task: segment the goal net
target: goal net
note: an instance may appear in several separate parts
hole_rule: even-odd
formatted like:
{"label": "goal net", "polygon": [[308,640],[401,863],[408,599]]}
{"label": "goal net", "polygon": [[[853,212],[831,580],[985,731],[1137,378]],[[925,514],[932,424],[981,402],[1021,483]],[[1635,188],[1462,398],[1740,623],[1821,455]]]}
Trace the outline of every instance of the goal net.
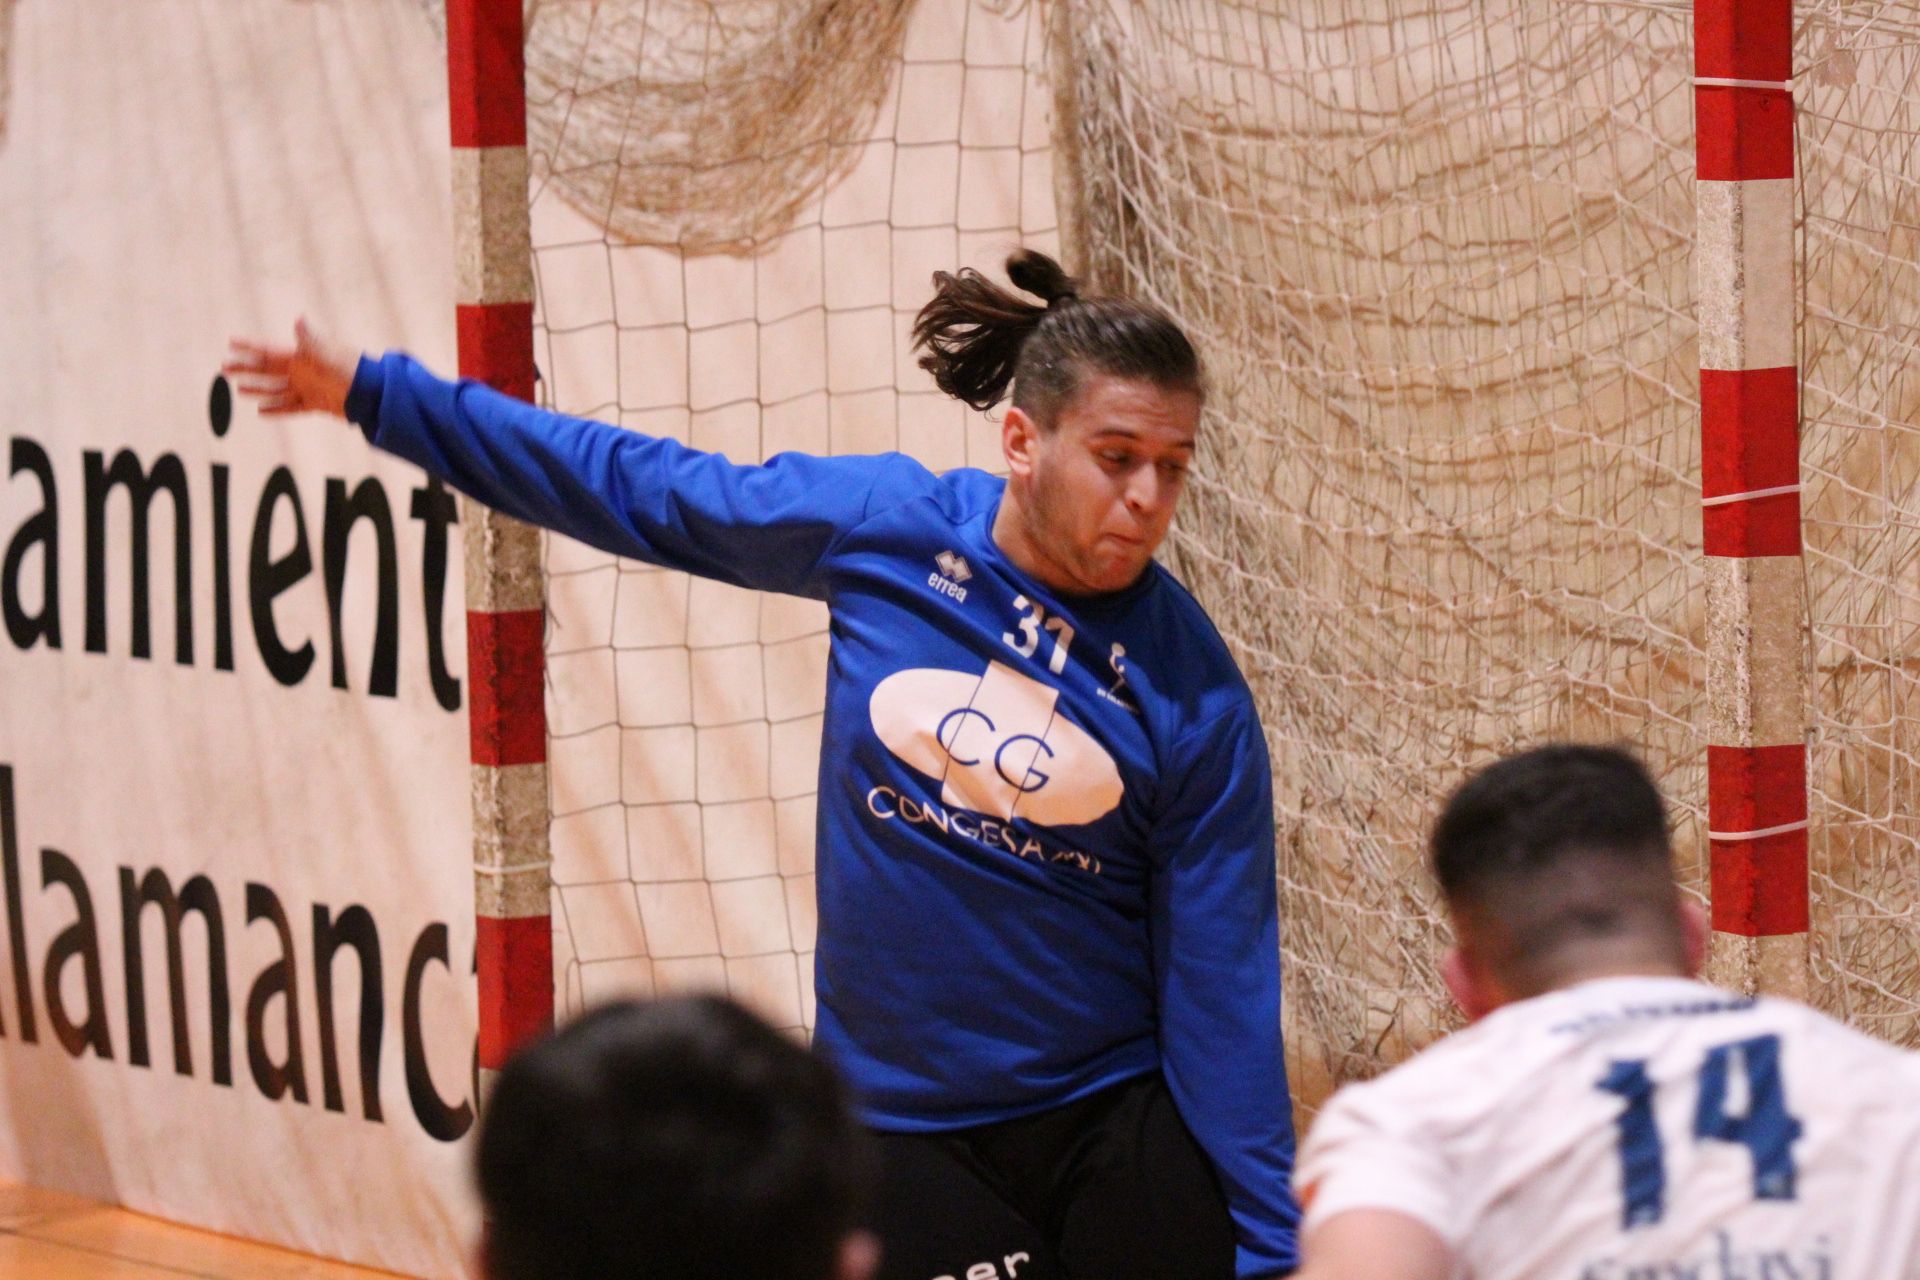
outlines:
{"label": "goal net", "polygon": [[[1072,126],[1060,150],[1085,213],[1074,244],[1101,284],[1159,299],[1190,325],[1213,364],[1222,392],[1173,551],[1175,562],[1227,633],[1259,690],[1276,759],[1291,1051],[1305,1090],[1374,1071],[1430,1039],[1449,1019],[1433,967],[1443,929],[1420,867],[1424,826],[1467,767],[1548,736],[1632,743],[1671,796],[1685,880],[1705,891],[1705,703],[1697,370],[1691,264],[1694,217],[1691,4],[1631,0],[1541,5],[1518,0],[1089,3],[1073,3]],[[1915,624],[1920,622],[1913,347],[1920,7],[1900,2],[1796,5],[1797,207],[1810,664],[1814,998],[1858,1025],[1907,1043],[1917,1039],[1914,810]]]}
{"label": "goal net", "polygon": [[[687,0],[544,1],[530,12],[528,89],[539,365],[546,402],[752,462],[788,449],[824,454],[906,451],[936,469],[1001,466],[996,425],[940,394],[909,354],[906,332],[938,269],[995,268],[1017,244],[1056,248],[1039,10],[975,0],[704,3]],[[812,1027],[814,811],[827,650],[826,613],[817,603],[754,593],[607,556],[554,537],[547,544],[556,1007],[561,1014],[613,994],[699,988],[732,992],[784,1027]]]}
{"label": "goal net", "polygon": [[[1671,796],[1685,881],[1705,892],[1705,655],[1692,250],[1694,210],[1690,5],[1672,0],[791,0],[534,0],[527,28],[539,362],[545,401],[753,461],[786,448],[838,453],[900,448],[935,467],[1000,465],[992,423],[943,399],[909,357],[904,333],[935,268],[995,267],[1013,244],[1064,245],[1070,269],[1167,306],[1199,340],[1214,384],[1200,462],[1168,556],[1226,634],[1258,695],[1274,755],[1290,1064],[1305,1099],[1396,1060],[1451,1025],[1434,966],[1445,932],[1420,867],[1425,825],[1466,769],[1546,736],[1632,743]],[[1798,227],[1814,878],[1813,989],[1820,1004],[1891,1039],[1919,1041],[1914,646],[1920,615],[1912,318],[1920,301],[1919,3],[1815,0],[1797,6]],[[826,641],[823,611],[609,558],[556,539],[547,547],[556,978],[563,1012],[612,993],[708,986],[733,991],[789,1027],[811,1025],[813,806]]]}

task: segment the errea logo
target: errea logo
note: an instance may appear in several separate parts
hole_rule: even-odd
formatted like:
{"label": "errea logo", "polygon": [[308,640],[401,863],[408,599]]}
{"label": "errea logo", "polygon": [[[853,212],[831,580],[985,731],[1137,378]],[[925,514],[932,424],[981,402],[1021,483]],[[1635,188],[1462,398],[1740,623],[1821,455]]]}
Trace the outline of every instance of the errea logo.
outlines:
{"label": "errea logo", "polygon": [[973,574],[965,557],[946,549],[935,557],[936,564],[941,574],[958,583],[964,583],[970,579]]}
{"label": "errea logo", "polygon": [[918,668],[900,671],[880,682],[870,697],[869,714],[876,734],[895,756],[920,773],[940,782],[942,803],[1008,821],[1016,817],[1044,827],[1091,823],[1118,808],[1125,790],[1116,763],[1098,741],[1059,711],[1059,690],[995,660],[981,676],[953,670]]}
{"label": "errea logo", "polygon": [[968,594],[966,588],[961,585],[973,576],[970,566],[964,557],[950,550],[944,550],[935,557],[936,571],[929,575],[927,582],[930,588],[963,604]]}

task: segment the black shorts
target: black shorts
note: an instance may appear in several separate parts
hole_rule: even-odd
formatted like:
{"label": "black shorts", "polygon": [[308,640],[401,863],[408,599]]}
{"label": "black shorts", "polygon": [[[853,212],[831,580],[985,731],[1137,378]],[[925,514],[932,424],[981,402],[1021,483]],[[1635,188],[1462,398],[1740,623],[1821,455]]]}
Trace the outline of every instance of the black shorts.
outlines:
{"label": "black shorts", "polygon": [[1155,1072],[1117,1084],[1083,1099],[1039,1114],[973,1128],[932,1134],[878,1133],[883,1179],[875,1225],[884,1248],[877,1280],[1233,1280],[1235,1235],[1215,1172],[1178,1113],[1162,1077]]}

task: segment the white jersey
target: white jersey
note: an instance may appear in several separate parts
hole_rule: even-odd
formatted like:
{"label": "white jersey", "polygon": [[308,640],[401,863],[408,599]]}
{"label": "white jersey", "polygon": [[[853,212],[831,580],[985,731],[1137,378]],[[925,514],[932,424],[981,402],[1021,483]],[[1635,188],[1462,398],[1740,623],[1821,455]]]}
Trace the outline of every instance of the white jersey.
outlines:
{"label": "white jersey", "polygon": [[1899,1280],[1920,1277],[1920,1056],[1894,1049],[1795,1002],[1743,998],[1694,980],[1639,977],[1596,980],[1505,1007],[1371,1082],[1344,1088],[1330,1101],[1304,1144],[1296,1177],[1307,1207],[1304,1238],[1331,1215],[1357,1207],[1399,1210],[1432,1228],[1453,1248],[1458,1276],[1478,1280]]}

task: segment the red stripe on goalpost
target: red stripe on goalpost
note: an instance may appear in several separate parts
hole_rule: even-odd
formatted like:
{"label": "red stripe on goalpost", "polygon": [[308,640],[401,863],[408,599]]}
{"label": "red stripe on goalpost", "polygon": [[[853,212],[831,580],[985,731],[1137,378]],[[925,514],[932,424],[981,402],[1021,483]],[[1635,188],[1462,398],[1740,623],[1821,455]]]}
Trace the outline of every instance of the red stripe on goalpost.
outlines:
{"label": "red stripe on goalpost", "polygon": [[1709,780],[1708,825],[1713,832],[1740,833],[1765,830],[1806,820],[1808,812],[1806,793],[1806,751],[1803,744],[1750,747],[1708,746]]}
{"label": "red stripe on goalpost", "polygon": [[524,33],[522,9],[518,3],[507,4],[492,0],[448,0],[446,7],[448,76],[451,144],[456,147],[524,146],[527,137],[524,92]]}
{"label": "red stripe on goalpost", "polygon": [[1727,558],[1796,557],[1802,553],[1801,531],[1802,509],[1798,493],[1786,493],[1705,507],[1702,513],[1704,550],[1707,555]]}
{"label": "red stripe on goalpost", "polygon": [[479,992],[478,1055],[481,1069],[499,1070],[519,1045],[552,1025],[552,932],[550,915],[506,919],[477,917],[477,972]]}
{"label": "red stripe on goalpost", "polygon": [[1798,483],[1799,475],[1798,442],[1798,370],[1791,367],[1726,371],[1702,368],[1700,375],[1702,418],[1702,496],[1709,499]]}
{"label": "red stripe on goalpost", "polygon": [[1740,558],[1763,556],[1797,556],[1801,554],[1801,506],[1798,492],[1766,492],[1796,486],[1799,480],[1798,433],[1798,370],[1790,366],[1770,369],[1700,370],[1704,549],[1707,555]]}
{"label": "red stripe on goalpost", "polygon": [[467,616],[470,699],[469,708],[471,759],[473,764],[500,767],[544,762],[547,758],[544,706],[544,610],[493,612],[470,610]]}
{"label": "red stripe on goalpost", "polygon": [[1716,931],[1748,938],[1777,937],[1807,933],[1810,921],[1808,883],[1808,830],[1802,829],[1738,842],[1716,841],[1710,842],[1711,926]]}
{"label": "red stripe on goalpost", "polygon": [[1701,77],[1779,82],[1792,78],[1792,0],[1696,0],[1694,8],[1695,74]]}
{"label": "red stripe on goalpost", "polygon": [[531,402],[534,398],[535,380],[532,340],[532,302],[459,305],[456,316],[460,372],[462,376],[477,379],[510,396]]}
{"label": "red stripe on goalpost", "polygon": [[1806,932],[1809,919],[1806,751],[1803,744],[1752,747],[1708,746],[1710,861],[1713,929],[1746,937],[1779,936]]}
{"label": "red stripe on goalpost", "polygon": [[1697,141],[1697,177],[1704,180],[1733,181],[1791,179],[1794,173],[1794,118],[1791,94],[1782,89],[1700,85],[1695,90]]}

